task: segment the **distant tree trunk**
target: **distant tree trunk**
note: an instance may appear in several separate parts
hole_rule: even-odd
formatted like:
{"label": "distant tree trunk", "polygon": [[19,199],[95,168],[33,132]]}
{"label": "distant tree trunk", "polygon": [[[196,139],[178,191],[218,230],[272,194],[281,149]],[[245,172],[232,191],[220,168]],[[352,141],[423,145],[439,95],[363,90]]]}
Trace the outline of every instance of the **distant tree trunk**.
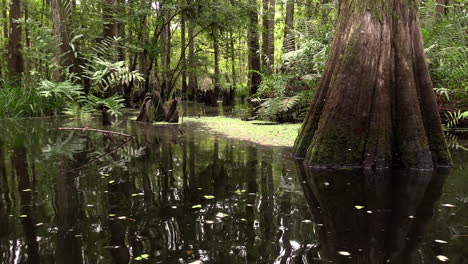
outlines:
{"label": "distant tree trunk", "polygon": [[295,51],[295,39],[293,31],[294,29],[294,24],[295,0],[287,0],[286,7],[285,28],[284,33],[283,48],[285,52]]}
{"label": "distant tree trunk", "polygon": [[[125,39],[125,25],[120,19],[117,23],[116,21],[116,36],[121,38],[124,39]],[[124,48],[121,44],[118,49],[118,60],[120,61],[124,61],[126,60]],[[117,0],[116,3],[117,7],[120,8],[124,7],[124,6],[126,3],[126,1],[124,0]],[[122,15],[119,13],[115,15]]]}
{"label": "distant tree trunk", "polygon": [[50,0],[50,6],[52,14],[52,18],[54,33],[54,37],[56,46],[55,53],[55,59],[57,63],[62,69],[56,72],[55,76],[56,80],[63,81],[65,77],[65,73],[64,69],[68,68],[70,72],[77,73],[78,71],[78,64],[76,59],[72,48],[70,45],[70,34],[68,28],[68,16],[66,13],[64,4],[65,2],[61,0]]}
{"label": "distant tree trunk", "polygon": [[[26,48],[30,48],[31,46],[30,35],[30,31],[29,26],[26,22],[25,27],[25,44]],[[28,21],[29,19],[29,2],[23,2],[24,8],[24,17],[25,21]]]}
{"label": "distant tree trunk", "polygon": [[269,13],[269,17],[268,38],[268,57],[269,67],[270,71],[274,71],[275,53],[275,24],[276,4],[276,0],[270,0]]}
{"label": "distant tree trunk", "polygon": [[221,94],[220,72],[220,64],[219,66],[220,60],[220,51],[218,35],[218,31],[216,29],[212,31],[213,39],[214,59],[214,92],[216,97],[218,98]]}
{"label": "distant tree trunk", "polygon": [[171,90],[170,83],[170,75],[171,53],[171,34],[170,21],[168,21],[163,30],[161,37],[162,50],[161,57],[162,75],[161,92],[161,96],[164,101],[168,100],[170,95]]}
{"label": "distant tree trunk", "polygon": [[182,93],[183,99],[187,98],[187,84],[186,63],[186,20],[184,15],[182,15],[181,18],[181,66],[182,64],[181,76],[182,86],[181,84],[182,89]]}
{"label": "distant tree trunk", "polygon": [[23,62],[21,38],[22,38],[22,28],[21,24],[15,21],[22,18],[22,13],[21,9],[22,5],[22,0],[11,0],[10,5],[10,30],[8,46],[8,67],[9,73],[13,78],[17,78],[23,73],[24,69]]}
{"label": "distant tree trunk", "polygon": [[448,5],[449,0],[437,0],[436,3],[436,16],[443,17],[446,15],[446,5]]}
{"label": "distant tree trunk", "polygon": [[268,72],[272,71],[271,70],[269,59],[269,51],[270,41],[269,37],[270,17],[270,10],[269,8],[270,0],[263,0],[262,17],[262,61],[263,71]]}
{"label": "distant tree trunk", "polygon": [[117,36],[118,29],[117,24],[115,20],[115,10],[116,0],[104,0],[103,3],[103,12],[102,10],[103,18],[103,38],[105,39],[109,38],[113,38]]}
{"label": "distant tree trunk", "polygon": [[188,85],[189,93],[189,99],[192,100],[196,100],[197,98],[198,83],[197,82],[195,57],[195,45],[194,26],[195,26],[194,22],[190,21],[189,23],[188,32],[190,42],[189,43],[189,59],[188,63],[190,68],[189,75],[189,81]]}
{"label": "distant tree trunk", "polygon": [[339,15],[336,33],[328,62],[316,95],[295,145],[295,154],[316,166],[339,167],[347,166],[360,167],[382,167],[395,166],[422,168],[431,168],[435,165],[450,165],[451,161],[441,124],[432,84],[425,58],[416,0],[367,0],[361,1],[341,0],[339,6]]}
{"label": "distant tree trunk", "polygon": [[249,71],[250,95],[252,95],[256,93],[259,87],[261,81],[261,77],[260,73],[261,69],[260,48],[259,42],[258,21],[258,16],[257,12],[256,8],[249,10],[249,22],[248,43],[249,53],[248,51]]}
{"label": "distant tree trunk", "polygon": [[262,37],[262,50],[263,70],[270,73],[273,71],[274,61],[274,40],[275,40],[274,36],[275,16],[275,10],[276,0],[263,0],[263,11],[262,22],[263,26]]}
{"label": "distant tree trunk", "polygon": [[312,0],[306,0],[305,6],[306,10],[305,15],[306,13],[306,20],[308,20],[312,18]]}
{"label": "distant tree trunk", "polygon": [[2,0],[2,9],[3,27],[3,35],[5,39],[8,39],[9,32],[8,31],[8,17],[7,13],[8,9],[7,2],[6,0]]}
{"label": "distant tree trunk", "polygon": [[229,35],[230,54],[231,60],[231,64],[232,82],[232,89],[235,89],[237,86],[237,78],[235,60],[235,53],[234,40],[232,32]]}

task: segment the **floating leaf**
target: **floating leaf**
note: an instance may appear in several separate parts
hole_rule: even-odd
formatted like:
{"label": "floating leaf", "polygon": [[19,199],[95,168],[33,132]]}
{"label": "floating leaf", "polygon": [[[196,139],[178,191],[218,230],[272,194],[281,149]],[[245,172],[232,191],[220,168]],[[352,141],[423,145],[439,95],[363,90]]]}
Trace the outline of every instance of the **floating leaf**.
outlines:
{"label": "floating leaf", "polygon": [[202,208],[202,205],[199,204],[197,205],[192,206],[193,209]]}
{"label": "floating leaf", "polygon": [[445,244],[449,243],[448,242],[443,240],[435,240],[436,243]]}
{"label": "floating leaf", "polygon": [[111,180],[110,179],[109,184],[111,184],[115,183],[115,180]]}
{"label": "floating leaf", "polygon": [[439,261],[443,262],[447,262],[449,260],[448,257],[442,255],[438,255],[437,258]]}
{"label": "floating leaf", "polygon": [[21,191],[25,192],[31,192],[33,190],[31,189],[25,189]]}
{"label": "floating leaf", "polygon": [[29,216],[27,215],[21,215],[18,217],[23,218],[27,218]]}
{"label": "floating leaf", "polygon": [[221,212],[219,213],[218,214],[217,212],[216,217],[221,218],[223,218],[228,216],[230,215]]}
{"label": "floating leaf", "polygon": [[245,222],[247,222],[247,219],[243,218],[241,218],[240,221]]}
{"label": "floating leaf", "polygon": [[149,259],[149,255],[147,254],[143,254],[135,258],[135,260],[140,261],[141,260],[145,260]]}
{"label": "floating leaf", "polygon": [[109,217],[115,217],[117,215],[113,214],[109,214]]}
{"label": "floating leaf", "polygon": [[453,208],[457,207],[455,205],[451,204],[442,204],[443,207]]}
{"label": "floating leaf", "polygon": [[361,210],[365,208],[365,206],[357,205],[354,207],[359,210]]}
{"label": "floating leaf", "polygon": [[215,199],[215,196],[211,195],[204,195],[203,197],[206,199],[211,200],[211,199]]}
{"label": "floating leaf", "polygon": [[351,253],[350,253],[346,251],[338,251],[339,256],[340,255],[347,256],[351,256]]}

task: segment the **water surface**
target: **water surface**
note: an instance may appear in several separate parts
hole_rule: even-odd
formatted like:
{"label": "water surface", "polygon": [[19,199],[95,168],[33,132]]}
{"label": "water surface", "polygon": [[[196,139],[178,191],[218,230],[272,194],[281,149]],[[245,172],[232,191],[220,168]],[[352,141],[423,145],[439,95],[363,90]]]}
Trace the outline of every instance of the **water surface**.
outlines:
{"label": "water surface", "polygon": [[[290,149],[267,147],[214,135],[199,127],[185,124],[184,129],[176,125],[153,126],[122,119],[111,129],[136,137],[124,146],[126,138],[93,132],[61,131],[60,127],[99,127],[99,122],[57,119],[2,120],[0,131],[0,264],[30,263],[65,263],[69,264],[122,263],[388,263],[440,263],[440,256],[448,257],[450,263],[468,263],[468,208],[467,151],[453,151],[456,166],[451,172],[442,170],[435,172],[400,171],[370,172],[348,171],[318,171],[303,167],[290,157]],[[217,112],[200,110],[202,114]]]}

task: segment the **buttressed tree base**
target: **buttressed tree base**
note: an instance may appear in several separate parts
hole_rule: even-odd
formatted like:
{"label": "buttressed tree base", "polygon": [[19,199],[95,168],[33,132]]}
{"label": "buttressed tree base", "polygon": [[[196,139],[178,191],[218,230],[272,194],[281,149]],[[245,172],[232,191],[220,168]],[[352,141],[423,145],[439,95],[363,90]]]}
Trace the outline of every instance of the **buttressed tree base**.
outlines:
{"label": "buttressed tree base", "polygon": [[431,80],[426,62],[418,13],[418,0],[342,0],[339,4],[339,11],[337,28],[329,59],[317,93],[295,144],[295,154],[306,159],[309,164],[320,167],[351,167],[382,168],[394,166],[424,169],[430,169],[436,166],[450,166],[451,160],[446,144]]}

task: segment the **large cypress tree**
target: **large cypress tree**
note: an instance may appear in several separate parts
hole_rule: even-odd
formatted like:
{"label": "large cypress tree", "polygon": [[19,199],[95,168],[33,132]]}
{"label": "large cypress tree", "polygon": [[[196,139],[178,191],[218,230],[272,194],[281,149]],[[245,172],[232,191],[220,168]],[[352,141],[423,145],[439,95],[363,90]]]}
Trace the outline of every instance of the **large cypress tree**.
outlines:
{"label": "large cypress tree", "polygon": [[381,167],[398,166],[420,168],[431,168],[435,165],[450,165],[451,161],[442,129],[434,92],[425,57],[418,13],[418,0],[340,0],[336,34],[327,65],[316,95],[295,145],[295,154],[306,159],[311,165],[330,167]]}

